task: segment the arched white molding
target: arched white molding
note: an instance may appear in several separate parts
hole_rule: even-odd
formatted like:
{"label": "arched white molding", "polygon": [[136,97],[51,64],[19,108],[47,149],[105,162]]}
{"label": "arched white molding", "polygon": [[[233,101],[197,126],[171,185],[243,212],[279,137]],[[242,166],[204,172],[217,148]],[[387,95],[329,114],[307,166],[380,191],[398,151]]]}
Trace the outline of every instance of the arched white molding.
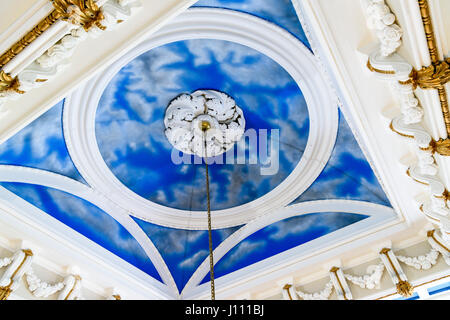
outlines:
{"label": "arched white molding", "polygon": [[103,160],[96,141],[95,130],[95,117],[97,105],[104,90],[110,81],[121,68],[139,55],[152,49],[172,42],[191,39],[214,39],[230,41],[245,45],[261,52],[280,64],[298,84],[302,91],[307,103],[310,119],[310,130],[308,142],[302,158],[291,174],[277,187],[265,195],[249,203],[237,207],[212,212],[213,229],[225,228],[244,224],[258,217],[288,205],[309,187],[316,179],[328,161],[335,143],[338,126],[338,116],[337,101],[319,67],[316,59],[302,43],[285,30],[269,22],[251,15],[225,9],[195,8],[183,13],[158,32],[127,53],[109,68],[81,87],[66,99],[63,117],[65,140],[74,163],[85,180],[95,189],[140,219],[156,224],[174,228],[197,230],[207,230],[207,222],[202,214],[194,215],[187,211],[173,209],[148,201],[126,187],[116,178]]}
{"label": "arched white molding", "polygon": [[[85,200],[95,205],[113,218],[123,226],[136,240],[143,249],[149,258],[164,282],[170,290],[172,294],[177,295],[179,294],[176,284],[167,266],[159,252],[153,243],[145,233],[133,219],[129,215],[126,210],[118,206],[102,195],[89,187],[73,179],[54,173],[38,169],[18,166],[0,165],[0,182],[11,182],[33,184],[60,190]],[[154,280],[153,285],[159,281]]]}
{"label": "arched white molding", "polygon": [[[272,266],[287,262],[286,258],[293,259],[309,254],[325,247],[329,247],[336,244],[344,239],[348,239],[350,235],[363,232],[367,230],[375,227],[380,223],[385,223],[387,219],[396,217],[394,210],[389,207],[368,202],[348,200],[322,200],[305,202],[289,206],[278,211],[272,214],[268,214],[258,218],[239,229],[222,242],[214,251],[214,262],[215,264],[237,245],[254,233],[274,223],[293,217],[314,213],[329,212],[362,214],[370,217],[354,224],[343,228],[299,246],[276,255],[267,259],[256,263],[257,265]],[[191,294],[209,272],[209,258],[206,258],[190,278],[182,292],[182,296],[185,298]],[[245,268],[235,272],[245,272]],[[270,259],[270,263],[266,262]]]}

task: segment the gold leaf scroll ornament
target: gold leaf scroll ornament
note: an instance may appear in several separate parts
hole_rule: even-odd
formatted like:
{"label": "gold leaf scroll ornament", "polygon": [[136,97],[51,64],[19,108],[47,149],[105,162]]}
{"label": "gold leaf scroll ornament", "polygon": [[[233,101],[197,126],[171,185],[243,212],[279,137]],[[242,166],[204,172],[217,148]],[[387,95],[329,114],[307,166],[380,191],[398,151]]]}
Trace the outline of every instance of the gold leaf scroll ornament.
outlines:
{"label": "gold leaf scroll ornament", "polygon": [[15,92],[20,94],[24,94],[24,91],[23,91],[19,89],[20,85],[20,83],[16,76],[14,79],[10,74],[5,73],[4,71],[0,71],[0,92]]}
{"label": "gold leaf scroll ornament", "polygon": [[68,21],[73,24],[81,26],[87,31],[88,31],[95,26],[102,30],[107,28],[100,23],[105,18],[102,12],[96,3],[92,0],[53,0],[53,5],[56,11],[64,17],[61,19]]}

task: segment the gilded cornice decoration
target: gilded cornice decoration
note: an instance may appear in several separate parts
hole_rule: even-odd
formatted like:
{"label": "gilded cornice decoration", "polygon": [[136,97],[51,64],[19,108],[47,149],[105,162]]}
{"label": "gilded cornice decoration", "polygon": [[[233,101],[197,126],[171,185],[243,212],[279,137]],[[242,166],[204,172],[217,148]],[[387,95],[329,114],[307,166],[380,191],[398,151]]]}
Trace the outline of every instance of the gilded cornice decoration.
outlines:
{"label": "gilded cornice decoration", "polygon": [[19,89],[20,85],[20,83],[16,76],[14,78],[9,74],[5,73],[4,71],[0,70],[0,92],[5,92],[12,91],[17,93],[22,94],[25,92]]}
{"label": "gilded cornice decoration", "polygon": [[[93,0],[53,0],[52,3],[55,9],[37,25],[23,37],[4,53],[0,57],[0,69],[13,59],[34,41],[59,20],[63,20],[82,27],[87,31],[95,26],[102,30],[107,28],[100,23],[104,18],[103,12]],[[0,92],[10,91],[14,91],[23,95],[24,92],[18,89],[20,87],[20,83],[17,78],[9,80],[12,76],[1,71],[0,78]]]}
{"label": "gilded cornice decoration", "polygon": [[[438,90],[441,107],[448,136],[450,136],[450,113],[445,84],[449,82],[450,78],[450,67],[449,65],[450,59],[440,61],[433,24],[429,8],[428,0],[418,0],[418,2],[426,36],[428,49],[429,51],[431,62],[432,63],[429,67],[425,67],[417,73],[416,79],[411,79],[414,81],[423,89],[434,89]],[[450,156],[450,153],[446,152],[445,156]],[[450,139],[450,137],[445,138]]]}
{"label": "gilded cornice decoration", "polygon": [[37,25],[22,38],[17,42],[13,46],[0,56],[0,69],[4,66],[16,56],[41,35],[47,30],[56,22],[64,16],[59,12],[54,10]]}
{"label": "gilded cornice decoration", "polygon": [[62,19],[70,22],[75,25],[81,26],[87,31],[88,31],[95,26],[102,30],[107,28],[100,23],[105,17],[103,13],[99,7],[94,0],[53,0],[53,6],[55,7],[55,11],[61,15]]}
{"label": "gilded cornice decoration", "polygon": [[[140,0],[107,0],[98,1],[90,0],[50,0],[54,9],[48,16],[3,54],[0,58],[0,107],[5,101],[17,99],[26,92],[41,85],[55,76],[65,67],[70,64],[70,59],[80,43],[85,40],[88,36],[97,37],[100,31],[111,28],[124,21],[142,6]],[[44,54],[33,61],[29,61],[23,70],[17,70],[17,75],[9,74],[2,68],[12,60],[29,45],[58,21],[65,21],[74,25],[66,30],[66,34],[49,48]]]}
{"label": "gilded cornice decoration", "polygon": [[428,67],[424,67],[420,70],[412,73],[411,78],[412,83],[417,87],[418,86],[423,89],[434,89],[438,90],[440,88],[450,81],[450,58],[445,59],[447,60],[437,62],[436,64],[433,64]]}

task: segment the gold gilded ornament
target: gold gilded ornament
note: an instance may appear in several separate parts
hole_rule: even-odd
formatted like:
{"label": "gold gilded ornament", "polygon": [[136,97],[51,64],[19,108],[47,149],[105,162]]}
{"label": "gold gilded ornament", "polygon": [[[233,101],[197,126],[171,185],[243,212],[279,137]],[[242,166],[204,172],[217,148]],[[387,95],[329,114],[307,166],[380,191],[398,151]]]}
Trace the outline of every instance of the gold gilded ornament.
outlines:
{"label": "gold gilded ornament", "polygon": [[406,298],[410,297],[413,295],[414,291],[414,287],[407,281],[399,281],[396,286],[397,292],[399,294]]}
{"label": "gold gilded ornament", "polygon": [[443,86],[450,81],[450,58],[431,65],[429,67],[425,67],[418,71],[412,73],[410,79],[410,80],[416,88],[418,86],[423,89],[435,89],[437,90]]}
{"label": "gold gilded ornament", "polygon": [[102,30],[107,28],[100,23],[105,18],[101,10],[95,2],[94,0],[53,0],[53,5],[55,9],[58,13],[62,15],[62,19],[68,21],[73,24],[81,26],[87,31],[95,26]]}
{"label": "gold gilded ornament", "polygon": [[0,70],[0,92],[10,92],[12,91],[20,94],[24,94],[25,92],[19,89],[20,85],[20,83],[16,76],[14,79],[10,74],[5,73],[5,72]]}
{"label": "gold gilded ornament", "polygon": [[444,156],[450,156],[450,139],[441,139],[437,141],[434,141],[434,140],[430,143],[430,147],[433,153],[436,152],[441,155]]}
{"label": "gold gilded ornament", "polygon": [[0,300],[7,300],[12,291],[10,287],[11,286],[7,286],[5,287],[0,287]]}

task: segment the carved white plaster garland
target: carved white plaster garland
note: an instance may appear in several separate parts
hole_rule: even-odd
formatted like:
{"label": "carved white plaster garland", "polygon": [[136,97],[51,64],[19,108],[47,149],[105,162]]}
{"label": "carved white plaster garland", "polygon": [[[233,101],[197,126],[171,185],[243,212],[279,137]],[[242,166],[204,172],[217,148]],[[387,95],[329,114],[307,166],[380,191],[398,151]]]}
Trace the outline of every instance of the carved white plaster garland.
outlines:
{"label": "carved white plaster garland", "polygon": [[1,258],[0,261],[0,268],[6,267],[7,266],[12,262],[12,258],[10,257],[4,257],[6,258]]}
{"label": "carved white plaster garland", "polygon": [[34,271],[31,266],[25,274],[25,278],[29,289],[32,294],[36,297],[42,297],[46,298],[58,292],[64,288],[65,284],[63,281],[58,282],[54,284],[50,284],[38,278]]}
{"label": "carved white plaster garland", "polygon": [[397,259],[407,265],[419,270],[426,270],[431,268],[431,267],[437,263],[437,259],[439,255],[439,251],[436,250],[432,248],[427,254],[418,256],[416,257],[412,257],[397,255]]}
{"label": "carved white plaster garland", "polygon": [[[199,90],[189,94],[182,94],[172,100],[166,110],[164,121],[166,129],[165,134],[171,144],[177,149],[187,154],[194,154],[201,157],[211,157],[219,155],[227,151],[233,147],[234,143],[240,140],[245,130],[245,121],[243,112],[236,104],[235,100],[225,93],[214,90]],[[203,131],[202,126],[205,122],[210,129]],[[206,141],[207,146],[206,151],[204,145]]]}
{"label": "carved white plaster garland", "polygon": [[362,288],[373,289],[379,288],[380,284],[381,278],[385,269],[384,264],[381,263],[376,265],[370,265],[367,269],[367,274],[362,276],[358,276],[347,274],[345,274],[345,278],[355,284]]}
{"label": "carved white plaster garland", "polygon": [[381,43],[380,53],[384,56],[389,56],[401,46],[401,39],[403,32],[399,25],[395,24],[396,18],[395,16],[386,4],[384,0],[365,0],[367,3],[367,23],[370,29],[375,29],[377,36]]}
{"label": "carved white plaster garland", "polygon": [[330,280],[324,287],[324,289],[319,292],[311,293],[305,293],[299,290],[295,290],[296,294],[304,300],[328,300],[330,297],[333,291],[334,286],[332,280]]}

